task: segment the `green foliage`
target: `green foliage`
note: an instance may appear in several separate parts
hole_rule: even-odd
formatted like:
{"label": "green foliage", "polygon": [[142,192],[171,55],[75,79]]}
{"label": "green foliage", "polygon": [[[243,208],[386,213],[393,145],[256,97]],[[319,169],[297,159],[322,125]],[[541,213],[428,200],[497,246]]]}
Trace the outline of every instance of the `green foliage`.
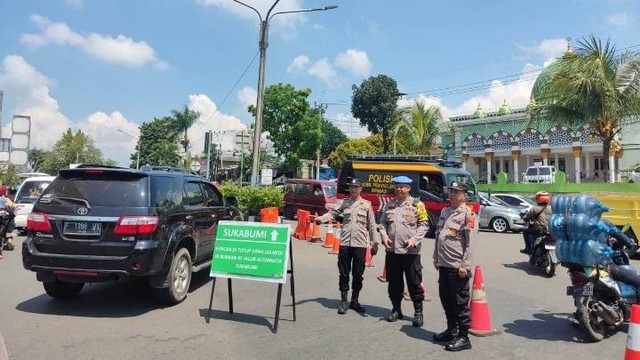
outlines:
{"label": "green foliage", "polygon": [[284,204],[284,194],[282,188],[274,187],[265,187],[253,186],[239,187],[236,183],[230,182],[225,182],[222,189],[222,192],[225,197],[230,196],[235,196],[238,198],[239,208],[245,215],[258,215],[260,209],[270,207],[276,207],[281,208]]}
{"label": "green foliage", "polygon": [[348,137],[338,128],[330,122],[322,118],[321,123],[321,130],[324,135],[321,152],[321,158],[327,158],[331,152],[333,152],[339,145],[344,143],[348,141]]}
{"label": "green foliage", "polygon": [[[164,117],[159,119],[157,118],[148,123],[143,123],[140,127],[139,150],[140,148],[140,166],[145,164],[162,166],[177,166],[179,161],[177,141],[180,135],[174,124],[174,119],[170,117]],[[131,157],[132,162],[130,167],[135,168],[137,157],[137,153],[133,153]]]}
{"label": "green foliage", "polygon": [[19,172],[18,168],[12,164],[7,164],[0,172],[0,185],[6,186],[7,185],[11,185],[16,186],[20,184],[20,178],[16,177]]}
{"label": "green foliage", "polygon": [[401,119],[394,129],[394,133],[396,133],[403,137],[408,136],[410,149],[411,153],[423,155],[430,155],[431,150],[434,145],[439,132],[439,125],[444,120],[439,107],[435,106],[426,107],[424,103],[416,101],[414,105],[403,110]]}
{"label": "green foliage", "polygon": [[[268,87],[264,93],[263,130],[268,132],[268,139],[274,144],[274,151],[285,159],[284,168],[288,170],[296,169],[300,159],[315,159],[317,150],[321,149],[323,141],[323,135],[321,127],[321,116],[319,112],[312,109],[307,99],[311,93],[310,89],[295,89],[291,84],[276,84]],[[256,107],[252,105],[247,108],[254,117],[256,114]]]}
{"label": "green foliage", "polygon": [[41,170],[46,173],[56,175],[60,169],[68,168],[70,164],[75,163],[106,164],[107,160],[104,159],[101,151],[96,147],[92,138],[79,130],[75,134],[68,128],[67,130],[48,153],[45,155]]}
{"label": "green foliage", "polygon": [[35,148],[29,150],[28,155],[28,163],[31,168],[34,172],[40,172],[44,164],[44,161],[48,151],[40,149]]}
{"label": "green foliage", "polygon": [[338,146],[328,157],[328,165],[333,168],[337,170],[341,168],[342,164],[353,156],[363,154],[373,154],[377,153],[377,148],[372,145],[367,139],[352,139]]}
{"label": "green foliage", "polygon": [[382,133],[383,141],[383,152],[388,154],[389,146],[389,137],[397,107],[397,99],[399,95],[396,81],[388,76],[384,75],[380,75],[364,80],[360,86],[353,85],[352,88],[353,93],[351,111],[354,117],[359,119],[361,125],[366,126],[369,131],[374,134]]}
{"label": "green foliage", "polygon": [[566,183],[566,175],[565,173],[561,171],[557,171],[555,175],[555,183],[562,184]]}

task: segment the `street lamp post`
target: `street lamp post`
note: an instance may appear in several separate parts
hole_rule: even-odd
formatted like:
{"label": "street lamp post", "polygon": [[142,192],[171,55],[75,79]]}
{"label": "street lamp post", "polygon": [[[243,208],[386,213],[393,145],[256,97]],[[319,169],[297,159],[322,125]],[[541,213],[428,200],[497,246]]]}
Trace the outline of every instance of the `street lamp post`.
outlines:
{"label": "street lamp post", "polygon": [[140,167],[140,138],[134,136],[128,133],[121,129],[118,129],[116,130],[132,138],[137,140],[136,148],[137,154],[136,169],[139,169]]}
{"label": "street lamp post", "polygon": [[270,14],[280,0],[276,0],[269,9],[264,19],[258,10],[238,0],[233,1],[253,10],[258,15],[260,22],[260,28],[259,49],[260,53],[259,62],[258,85],[256,107],[256,114],[254,130],[253,151],[251,177],[251,184],[254,185],[257,183],[259,168],[260,146],[263,111],[264,85],[266,54],[268,44],[268,28],[270,20],[275,16],[281,14],[286,14],[310,12],[331,10],[338,7],[335,5],[326,6],[322,8],[304,9],[283,11]]}

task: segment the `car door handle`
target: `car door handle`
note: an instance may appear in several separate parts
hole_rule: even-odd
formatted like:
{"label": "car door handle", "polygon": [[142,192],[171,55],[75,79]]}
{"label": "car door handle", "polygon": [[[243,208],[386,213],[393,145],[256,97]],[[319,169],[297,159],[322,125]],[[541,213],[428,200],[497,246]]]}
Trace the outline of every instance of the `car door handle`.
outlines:
{"label": "car door handle", "polygon": [[192,220],[193,218],[193,216],[191,215],[187,215],[185,218],[188,220]]}

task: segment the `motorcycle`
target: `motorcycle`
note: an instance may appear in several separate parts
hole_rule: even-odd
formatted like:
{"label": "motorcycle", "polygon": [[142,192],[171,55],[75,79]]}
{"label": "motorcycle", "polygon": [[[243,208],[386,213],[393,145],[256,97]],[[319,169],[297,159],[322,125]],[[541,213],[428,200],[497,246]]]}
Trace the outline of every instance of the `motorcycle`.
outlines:
{"label": "motorcycle", "polygon": [[[637,290],[634,286],[613,278],[607,268],[599,264],[594,267],[586,267],[576,264],[562,264],[567,267],[572,285],[567,287],[567,295],[573,297],[576,308],[574,316],[584,330],[587,338],[594,342],[598,342],[616,330],[619,325],[629,320],[631,305],[639,301]],[[622,251],[622,246],[611,246],[611,261],[625,270],[635,275],[636,271],[634,267],[629,264],[629,258],[626,252]]]}
{"label": "motorcycle", "polygon": [[10,251],[14,250],[14,245],[8,241],[7,234],[8,225],[11,220],[12,215],[8,212],[4,210],[0,210],[0,246],[4,250]]}
{"label": "motorcycle", "polygon": [[[554,276],[558,262],[556,255],[555,248],[556,239],[550,234],[546,233],[537,237],[530,255],[529,256],[529,263],[532,265],[543,269],[545,275],[550,278]],[[525,209],[520,212],[520,217],[523,218],[527,210]]]}

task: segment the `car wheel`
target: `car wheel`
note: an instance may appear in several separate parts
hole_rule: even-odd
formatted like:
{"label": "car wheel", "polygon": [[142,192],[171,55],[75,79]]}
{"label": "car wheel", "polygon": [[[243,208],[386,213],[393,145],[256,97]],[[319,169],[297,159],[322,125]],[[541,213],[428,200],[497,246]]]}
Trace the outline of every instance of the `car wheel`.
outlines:
{"label": "car wheel", "polygon": [[67,299],[72,298],[77,296],[85,284],[81,282],[68,282],[56,280],[52,282],[44,282],[43,285],[46,293],[50,296],[56,299]]}
{"label": "car wheel", "polygon": [[491,220],[490,224],[490,228],[492,228],[495,232],[502,233],[503,233],[509,230],[509,226],[507,220],[501,217],[496,217]]}
{"label": "car wheel", "polygon": [[160,300],[166,303],[175,304],[182,302],[186,298],[190,285],[192,274],[192,263],[190,254],[186,248],[180,248],[173,257],[167,279],[168,286],[164,288],[158,289]]}

